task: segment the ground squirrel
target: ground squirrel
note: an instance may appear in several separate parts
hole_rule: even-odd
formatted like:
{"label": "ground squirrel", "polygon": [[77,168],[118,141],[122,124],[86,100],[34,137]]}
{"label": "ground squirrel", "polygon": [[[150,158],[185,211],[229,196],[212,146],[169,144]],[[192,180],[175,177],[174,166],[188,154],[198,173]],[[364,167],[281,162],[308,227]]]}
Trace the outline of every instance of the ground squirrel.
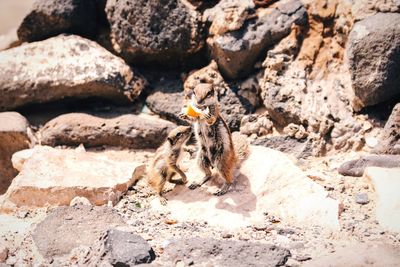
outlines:
{"label": "ground squirrel", "polygon": [[[185,174],[177,165],[179,158],[181,154],[181,150],[184,144],[189,138],[191,135],[191,126],[178,126],[169,133],[167,138],[165,142],[159,147],[155,153],[155,155],[147,175],[148,182],[151,187],[156,190],[160,199],[161,205],[166,205],[167,201],[162,195],[162,191],[167,180],[168,181],[177,184],[183,184],[187,182],[187,179]],[[177,172],[181,177],[180,179],[172,180],[172,178]]]}
{"label": "ground squirrel", "polygon": [[197,156],[198,165],[205,174],[205,176],[200,183],[193,182],[188,188],[194,189],[200,186],[210,179],[212,175],[211,168],[216,168],[220,174],[225,180],[225,184],[214,194],[218,196],[225,194],[233,182],[233,173],[237,164],[237,155],[234,147],[230,130],[220,113],[216,92],[211,84],[198,84],[190,94],[185,96],[191,99],[191,104],[202,111],[198,118],[193,118],[183,115],[180,117],[192,121],[198,147]]}

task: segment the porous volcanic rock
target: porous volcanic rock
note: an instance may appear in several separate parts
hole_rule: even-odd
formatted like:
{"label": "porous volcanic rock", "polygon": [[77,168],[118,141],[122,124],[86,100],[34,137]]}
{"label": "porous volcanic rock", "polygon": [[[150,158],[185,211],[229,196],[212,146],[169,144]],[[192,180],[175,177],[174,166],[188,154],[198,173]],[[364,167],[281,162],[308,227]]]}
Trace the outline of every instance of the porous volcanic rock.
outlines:
{"label": "porous volcanic rock", "polygon": [[356,23],[351,32],[347,44],[347,48],[349,67],[351,74],[353,90],[364,106],[368,106],[378,104],[395,97],[399,97],[400,93],[400,76],[397,74],[400,73],[400,26],[400,14],[396,13],[379,13]]}
{"label": "porous volcanic rock", "polygon": [[222,240],[218,240],[211,238],[190,238],[186,239],[170,240],[169,244],[160,258],[164,264],[171,265],[181,262],[186,266],[194,265],[195,266],[257,266],[261,264],[264,266],[283,266],[291,255],[290,251],[284,248],[272,245],[244,241]]}
{"label": "porous volcanic rock", "polygon": [[219,67],[223,75],[231,79],[242,77],[252,71],[254,64],[260,55],[267,48],[275,44],[291,32],[291,28],[293,23],[301,25],[307,24],[307,14],[306,10],[299,0],[286,0],[281,2],[274,8],[268,8],[263,12],[258,14],[255,18],[247,20],[239,30],[227,32],[216,36],[207,40],[208,45],[211,50],[212,58],[217,61]]}
{"label": "porous volcanic rock", "polygon": [[19,172],[13,168],[11,160],[12,155],[17,151],[25,149],[29,147],[30,143],[30,139],[28,135],[29,127],[29,123],[25,117],[20,114],[16,112],[1,112],[0,115],[0,194],[2,194],[6,191],[12,180]]}
{"label": "porous volcanic rock", "polygon": [[73,0],[56,1],[50,0],[39,0],[35,1],[31,10],[25,17],[18,29],[18,36],[21,41],[26,42],[30,42],[42,40],[63,33],[68,33],[80,35],[87,37],[93,37],[96,32],[96,25],[98,16],[96,11],[96,4],[101,1],[93,0],[89,0],[85,1]]}
{"label": "porous volcanic rock", "polygon": [[85,262],[91,266],[132,266],[145,263],[149,263],[155,259],[155,253],[149,244],[142,237],[131,232],[123,231],[115,229],[109,229],[101,237],[92,247],[90,254],[86,257]]}
{"label": "porous volcanic rock", "polygon": [[219,35],[230,31],[239,30],[247,19],[250,14],[255,12],[255,3],[251,0],[222,0],[216,5],[212,8],[205,11],[204,14],[204,19],[211,22],[209,30],[209,34],[214,35]]}
{"label": "porous volcanic rock", "polygon": [[182,1],[174,0],[165,0],[161,1],[157,0],[116,0],[112,1],[107,1],[106,10],[107,15],[111,28],[111,37],[114,49],[118,53],[127,61],[136,64],[152,64],[172,66],[180,65],[191,55],[200,50],[204,46],[203,24],[201,20],[201,15],[194,8],[187,5]]}
{"label": "porous volcanic rock", "polygon": [[378,144],[374,149],[374,153],[387,154],[400,154],[400,104],[397,104],[393,109],[391,114],[386,123],[379,139]]}
{"label": "porous volcanic rock", "polygon": [[[110,201],[114,204],[144,172],[144,166],[140,163],[128,158],[114,158],[110,156],[76,150],[66,149],[56,149],[46,146],[35,146],[30,152],[27,158],[22,160],[23,164],[19,174],[15,177],[10,186],[5,194],[6,199],[18,206],[42,207],[48,205],[56,206],[63,205],[69,205],[72,199],[78,196],[85,197],[94,205],[101,205],[106,204]],[[25,150],[15,153],[13,158],[19,153],[27,154]]]}
{"label": "porous volcanic rock", "polygon": [[0,102],[0,110],[9,110],[26,104],[47,102],[69,97],[83,98],[92,96],[108,98],[113,100],[126,101],[135,99],[147,83],[144,79],[136,75],[126,63],[106,50],[96,43],[78,36],[64,36],[60,35],[43,41],[28,44],[0,52],[0,91],[2,95]]}
{"label": "porous volcanic rock", "polygon": [[88,147],[107,145],[134,149],[153,148],[157,148],[165,139],[170,130],[174,128],[175,124],[159,118],[147,115],[137,115],[129,114],[112,116],[112,114],[102,114],[93,115],[82,113],[69,113],[57,117],[45,124],[40,131],[41,143],[45,145],[55,146],[60,145],[69,145],[75,146],[82,144]]}
{"label": "porous volcanic rock", "polygon": [[187,122],[179,118],[179,114],[180,114],[184,105],[184,100],[183,83],[181,79],[177,78],[168,78],[158,82],[154,86],[154,88],[149,94],[146,99],[146,104],[150,109],[152,111],[157,114],[161,117],[182,125],[188,124]]}
{"label": "porous volcanic rock", "polygon": [[68,254],[73,249],[79,246],[91,246],[109,229],[115,227],[125,225],[124,221],[115,211],[110,208],[106,207],[79,206],[73,207],[58,207],[52,210],[46,218],[36,226],[33,232],[33,239],[39,251],[44,257],[49,258]]}

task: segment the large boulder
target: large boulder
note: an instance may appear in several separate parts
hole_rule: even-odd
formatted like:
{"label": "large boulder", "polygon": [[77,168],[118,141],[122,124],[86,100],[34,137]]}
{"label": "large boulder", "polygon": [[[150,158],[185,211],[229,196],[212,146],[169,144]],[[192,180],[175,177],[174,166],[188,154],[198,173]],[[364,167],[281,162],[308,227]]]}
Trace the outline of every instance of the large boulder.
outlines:
{"label": "large boulder", "polygon": [[365,177],[369,180],[372,185],[376,195],[377,201],[376,212],[376,216],[378,221],[380,225],[386,229],[391,231],[400,232],[400,196],[398,193],[398,189],[400,186],[400,168],[392,168],[390,169],[374,167],[370,167],[365,170]]}
{"label": "large boulder", "polygon": [[391,114],[386,123],[379,139],[379,143],[374,149],[374,153],[395,154],[400,154],[400,104],[397,104],[393,109]]}
{"label": "large boulder", "polygon": [[37,226],[34,230],[32,236],[35,244],[40,253],[43,257],[51,259],[55,257],[69,254],[75,248],[79,246],[91,246],[109,229],[114,227],[126,225],[120,215],[112,209],[107,207],[79,206],[75,207],[58,207],[50,211],[48,216],[41,222]]}
{"label": "large boulder", "polygon": [[[286,223],[308,227],[318,226],[335,230],[339,229],[338,215],[339,211],[339,202],[329,197],[327,191],[310,179],[282,152],[259,146],[250,146],[250,156],[244,161],[235,175],[235,180],[228,193],[222,196],[211,195],[224,183],[216,174],[211,180],[201,187],[193,191],[184,186],[176,186],[174,190],[165,194],[168,201],[168,206],[161,206],[157,198],[151,202],[153,209],[171,212],[171,218],[181,221],[204,221],[211,225],[229,229],[244,227],[254,224],[265,222],[265,213],[279,218]],[[187,175],[189,182],[201,180],[204,175],[198,168],[195,160],[186,160],[180,165],[188,168]]]}
{"label": "large boulder", "polygon": [[272,245],[266,244],[243,241],[225,240],[219,240],[211,238],[190,238],[184,239],[171,240],[170,244],[166,247],[164,252],[161,256],[160,261],[165,265],[173,266],[178,262],[182,262],[184,267],[192,265],[197,266],[257,266],[261,264],[263,266],[283,266],[291,255],[289,250]]}
{"label": "large boulder", "polygon": [[115,56],[94,42],[78,36],[58,36],[39,42],[32,43],[0,52],[0,91],[2,95],[0,102],[0,110],[6,110],[32,103],[40,103],[57,100],[66,97],[76,97],[81,98],[94,96],[107,98],[120,101],[132,100],[138,96],[145,85],[145,80],[135,74],[123,60]]}
{"label": "large boulder", "polygon": [[165,140],[167,135],[176,126],[168,121],[147,115],[136,115],[130,114],[115,116],[109,114],[105,116],[101,114],[93,115],[82,113],[69,113],[57,117],[45,124],[40,132],[41,142],[42,144],[51,146],[64,145],[76,146],[82,144],[88,147],[105,145],[112,146],[119,146],[125,148],[137,149],[150,148],[157,148]]}
{"label": "large boulder", "polygon": [[360,100],[363,106],[368,106],[380,103],[400,95],[400,58],[400,21],[400,14],[392,13],[379,13],[356,23],[351,32],[347,44],[348,61],[351,74],[353,90],[355,94]]}
{"label": "large boulder", "polygon": [[25,117],[20,114],[16,112],[2,112],[0,115],[0,194],[3,194],[11,183],[12,179],[18,174],[17,170],[13,168],[11,160],[12,155],[17,151],[25,149],[29,147],[30,143],[30,139],[28,135],[29,127],[29,123]]}
{"label": "large boulder", "polygon": [[[72,199],[78,196],[85,197],[94,205],[100,205],[107,204],[110,200],[113,204],[118,200],[121,195],[127,191],[129,187],[143,175],[144,169],[143,165],[134,156],[121,151],[122,154],[111,154],[103,153],[103,155],[93,152],[87,152],[78,150],[60,149],[56,149],[45,146],[37,146],[30,150],[23,150],[14,155],[16,163],[16,167],[20,166],[20,172],[15,178],[5,194],[6,200],[13,203],[17,206],[21,206],[40,207],[48,205],[69,205]],[[16,159],[19,157],[23,159]]]}
{"label": "large boulder", "polygon": [[267,48],[275,44],[291,32],[292,24],[296,24],[303,25],[307,23],[307,14],[306,10],[299,0],[286,0],[281,2],[274,8],[267,8],[264,12],[260,12],[256,18],[247,20],[239,30],[227,32],[223,34],[212,37],[207,40],[209,46],[211,50],[212,58],[216,60],[220,69],[222,74],[227,77],[232,79],[244,76],[251,72],[256,61]]}
{"label": "large boulder", "polygon": [[98,16],[96,10],[96,4],[101,1],[93,0],[82,1],[76,0],[56,1],[52,0],[39,0],[35,1],[31,10],[26,16],[19,27],[18,32],[19,39],[24,42],[30,42],[42,40],[63,33],[70,33],[89,37],[93,37],[96,32],[96,25]]}
{"label": "large boulder", "polygon": [[107,15],[111,28],[111,37],[114,49],[127,61],[136,64],[145,64],[178,65],[187,59],[187,57],[199,51],[204,46],[204,39],[202,31],[201,15],[190,5],[186,5],[183,1],[173,0],[165,0],[161,1],[157,0],[115,0],[113,1],[107,1],[106,10]]}

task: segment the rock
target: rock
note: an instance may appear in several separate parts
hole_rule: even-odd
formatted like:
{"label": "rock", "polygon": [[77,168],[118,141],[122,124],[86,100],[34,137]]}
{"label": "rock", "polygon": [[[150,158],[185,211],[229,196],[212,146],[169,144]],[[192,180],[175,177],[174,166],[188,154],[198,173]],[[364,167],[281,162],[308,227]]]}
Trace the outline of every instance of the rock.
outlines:
{"label": "rock", "polygon": [[107,204],[110,199],[114,204],[140,176],[144,174],[144,169],[141,164],[123,153],[119,155],[98,154],[94,152],[83,152],[67,149],[56,149],[45,146],[35,146],[31,157],[26,160],[20,172],[13,181],[5,195],[6,199],[12,202],[19,207],[23,206],[40,207],[48,205],[69,205],[72,199],[78,196],[85,197],[94,205],[100,205]]}
{"label": "rock", "polygon": [[200,14],[195,10],[181,1],[173,0],[157,1],[137,0],[133,1],[127,0],[120,0],[116,1],[107,1],[106,12],[111,28],[111,37],[115,51],[127,61],[136,64],[154,64],[167,66],[178,65],[185,62],[189,56],[199,51],[204,46],[203,25]]}
{"label": "rock", "polygon": [[14,177],[18,174],[17,170],[13,168],[11,160],[12,155],[17,151],[22,150],[28,148],[30,143],[30,139],[28,135],[30,129],[28,120],[20,114],[16,112],[1,112],[0,115],[0,194],[3,194],[7,189]]}
{"label": "rock", "polygon": [[381,154],[400,154],[400,104],[397,104],[393,109],[393,110],[385,125],[383,130],[379,139],[378,145],[374,148],[373,152]]}
{"label": "rock", "polygon": [[92,266],[130,266],[152,262],[155,258],[155,253],[149,244],[141,237],[133,233],[114,229],[109,229],[93,247],[91,253],[85,258],[87,258],[85,262]]}
{"label": "rock", "polygon": [[369,203],[369,201],[368,194],[366,193],[358,193],[355,198],[355,202],[358,204],[364,205]]}
{"label": "rock", "polygon": [[400,14],[389,13],[385,14],[379,13],[356,23],[351,31],[347,45],[348,61],[351,74],[353,90],[355,94],[360,100],[363,106],[368,106],[378,104],[397,96],[400,95],[400,77],[396,74],[400,72],[400,29],[398,26],[400,23]]}
{"label": "rock", "polygon": [[18,29],[18,37],[23,42],[30,42],[43,40],[63,33],[68,33],[80,35],[88,37],[93,37],[96,32],[96,24],[97,20],[96,7],[96,3],[101,1],[81,1],[71,0],[56,2],[52,0],[39,0],[34,2],[33,6],[29,14],[27,14]]}
{"label": "rock", "polygon": [[240,132],[245,135],[250,136],[254,135],[259,136],[263,136],[273,132],[273,123],[270,119],[268,112],[266,112],[262,114],[253,114],[247,115],[242,118],[240,128]]}
{"label": "rock", "polygon": [[[215,177],[198,189],[193,191],[184,186],[176,186],[175,189],[165,195],[168,200],[167,206],[161,206],[157,198],[151,204],[153,209],[171,213],[171,218],[180,221],[206,221],[208,225],[221,227],[223,229],[233,229],[252,225],[266,221],[264,213],[277,217],[286,223],[300,224],[305,227],[312,227],[316,225],[330,229],[339,229],[338,214],[339,205],[337,201],[329,197],[327,192],[319,185],[311,180],[283,153],[267,148],[259,146],[250,146],[250,154],[235,173],[234,183],[226,195],[216,197],[209,192],[215,192],[223,183],[222,178]],[[188,168],[187,175],[189,183],[200,180],[204,175],[198,168],[195,160],[184,159],[181,166]]]}
{"label": "rock", "polygon": [[147,96],[146,100],[146,104],[150,109],[152,111],[157,114],[161,117],[169,120],[181,125],[187,125],[187,121],[180,119],[178,115],[181,113],[184,103],[183,82],[179,79],[166,79],[159,82],[154,86],[154,90]]}
{"label": "rock", "polygon": [[255,3],[251,0],[221,0],[217,5],[212,8],[205,11],[203,16],[205,20],[211,22],[209,33],[212,35],[219,35],[230,31],[239,30],[247,19],[250,14],[255,12]]}
{"label": "rock", "polygon": [[395,12],[400,12],[400,2],[397,0],[379,0],[373,1],[359,0],[355,0],[352,4],[352,14],[355,20],[361,20],[375,14],[379,12],[385,13],[390,12],[394,13]]}
{"label": "rock", "polygon": [[391,231],[400,232],[400,196],[398,193],[398,189],[400,185],[400,168],[387,169],[383,168],[372,167],[368,167],[365,171],[364,175],[371,183],[375,192],[377,200],[376,212],[376,216],[379,223],[383,228]]}
{"label": "rock", "polygon": [[87,198],[83,197],[76,197],[72,199],[69,205],[70,206],[75,206],[82,205],[91,206],[91,204],[89,200]]}
{"label": "rock", "polygon": [[290,33],[291,29],[293,23],[301,25],[307,24],[307,13],[300,1],[294,0],[286,0],[281,2],[274,8],[269,8],[263,13],[260,12],[256,18],[246,21],[240,29],[210,38],[206,41],[211,51],[212,58],[216,60],[223,75],[231,79],[242,77],[251,72],[256,61],[262,52],[263,52],[269,47],[275,44],[281,39]]}
{"label": "rock", "polygon": [[45,124],[40,133],[42,144],[52,146],[63,145],[76,146],[83,144],[88,147],[108,145],[134,149],[152,148],[156,148],[162,144],[170,130],[176,127],[173,123],[154,117],[147,115],[139,115],[127,114],[123,115],[101,114],[92,115],[83,113],[69,113],[57,117]]}
{"label": "rock", "polygon": [[256,139],[251,142],[254,145],[258,145],[263,146],[280,151],[284,153],[292,155],[298,158],[306,158],[312,156],[318,155],[319,151],[314,146],[312,140],[305,138],[300,140],[290,136],[286,135],[282,135],[280,136],[265,137]]}
{"label": "rock", "polygon": [[222,240],[218,240],[210,238],[191,238],[185,239],[172,240],[171,244],[167,246],[160,260],[165,264],[172,266],[177,261],[182,261],[186,267],[191,265],[198,266],[256,266],[262,264],[264,266],[283,266],[291,255],[289,250],[272,245],[244,241]]}
{"label": "rock", "polygon": [[214,60],[209,65],[190,74],[184,83],[184,95],[189,97],[196,86],[212,85],[218,93],[218,98],[220,105],[220,110],[223,117],[232,131],[239,130],[240,122],[243,116],[254,110],[254,108],[249,101],[245,101],[242,97],[238,96],[234,91],[224,80],[218,70],[218,67]]}
{"label": "rock", "polygon": [[81,98],[93,96],[102,97],[122,101],[132,100],[138,96],[145,85],[145,80],[134,74],[129,66],[121,59],[115,56],[94,42],[80,37],[71,35],[72,36],[58,36],[39,42],[32,43],[0,52],[0,76],[4,78],[0,79],[0,91],[3,96],[0,101],[0,110],[12,109],[26,104],[47,102],[69,97],[76,97]]}
{"label": "rock", "polygon": [[309,267],[340,266],[369,266],[373,267],[386,266],[397,266],[400,259],[399,249],[385,245],[356,244],[355,245],[351,245],[341,248],[336,251],[332,253],[312,260],[304,263],[303,262],[302,266]]}
{"label": "rock", "polygon": [[367,167],[376,167],[391,168],[395,168],[400,167],[400,156],[394,155],[371,155],[369,156],[365,156],[355,160],[348,161],[344,163],[338,168],[338,172],[342,175],[347,176],[354,176],[358,177],[362,176],[364,172]]}
{"label": "rock", "polygon": [[121,226],[125,225],[124,221],[116,212],[109,208],[105,207],[81,206],[75,207],[60,207],[53,209],[45,219],[37,225],[32,234],[35,244],[42,255],[46,258],[50,258],[67,254],[73,249],[79,246],[91,246],[109,229],[117,226]]}

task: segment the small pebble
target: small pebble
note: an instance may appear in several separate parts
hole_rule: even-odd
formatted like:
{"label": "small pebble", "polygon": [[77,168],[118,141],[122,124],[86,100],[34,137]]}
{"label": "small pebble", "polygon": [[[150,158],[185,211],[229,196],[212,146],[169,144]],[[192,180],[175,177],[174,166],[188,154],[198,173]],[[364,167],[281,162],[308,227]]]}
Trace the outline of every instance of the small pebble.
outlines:
{"label": "small pebble", "polygon": [[367,204],[369,203],[369,199],[367,194],[365,193],[359,193],[357,194],[355,199],[356,203],[363,205]]}

